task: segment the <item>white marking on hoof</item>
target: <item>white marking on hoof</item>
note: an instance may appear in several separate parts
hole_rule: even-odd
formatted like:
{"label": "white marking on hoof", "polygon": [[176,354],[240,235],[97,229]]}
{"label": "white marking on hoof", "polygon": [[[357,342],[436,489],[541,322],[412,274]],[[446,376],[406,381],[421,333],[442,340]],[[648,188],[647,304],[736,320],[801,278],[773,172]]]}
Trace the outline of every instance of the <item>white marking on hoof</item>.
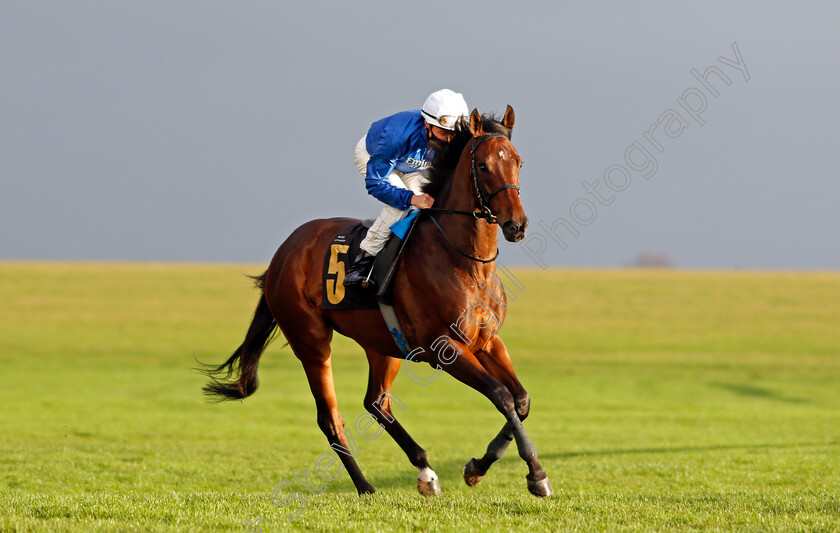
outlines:
{"label": "white marking on hoof", "polygon": [[421,481],[427,482],[431,481],[438,480],[436,473],[429,467],[425,467],[420,469],[419,468],[418,480]]}
{"label": "white marking on hoof", "polygon": [[423,468],[419,470],[418,481],[418,491],[425,496],[435,496],[441,494],[441,487],[436,473],[430,468]]}

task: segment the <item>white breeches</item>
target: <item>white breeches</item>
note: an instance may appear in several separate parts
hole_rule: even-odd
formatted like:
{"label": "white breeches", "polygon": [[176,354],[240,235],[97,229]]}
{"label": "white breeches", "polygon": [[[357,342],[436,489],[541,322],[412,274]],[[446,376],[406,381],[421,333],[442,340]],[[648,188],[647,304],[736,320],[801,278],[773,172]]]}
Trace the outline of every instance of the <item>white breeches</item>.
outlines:
{"label": "white breeches", "polygon": [[[398,221],[405,211],[386,205],[368,231],[367,235],[360,245],[361,249],[371,255],[377,255],[385,245],[390,235],[390,226]],[[417,194],[421,194],[421,188],[427,181],[422,173],[417,172],[404,174],[395,170],[388,177],[389,183],[395,187],[408,189]],[[366,167],[370,157],[366,149],[366,137],[363,137],[356,146],[354,157],[356,167],[362,175],[366,177]]]}

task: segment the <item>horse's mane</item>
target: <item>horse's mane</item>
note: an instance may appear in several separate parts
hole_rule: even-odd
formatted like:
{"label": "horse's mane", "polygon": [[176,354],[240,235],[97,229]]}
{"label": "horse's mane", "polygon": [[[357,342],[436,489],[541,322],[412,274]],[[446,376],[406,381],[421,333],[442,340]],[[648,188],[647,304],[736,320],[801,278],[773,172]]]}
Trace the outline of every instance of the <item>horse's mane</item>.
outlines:
{"label": "horse's mane", "polygon": [[[435,198],[439,196],[446,184],[450,181],[462,153],[472,136],[469,127],[469,117],[463,117],[456,123],[453,140],[439,148],[433,149],[431,162],[429,168],[425,170],[425,176],[428,181],[422,188],[422,192],[430,195]],[[501,124],[493,114],[483,114],[482,119],[482,128],[484,133],[500,133],[510,139],[512,130]]]}

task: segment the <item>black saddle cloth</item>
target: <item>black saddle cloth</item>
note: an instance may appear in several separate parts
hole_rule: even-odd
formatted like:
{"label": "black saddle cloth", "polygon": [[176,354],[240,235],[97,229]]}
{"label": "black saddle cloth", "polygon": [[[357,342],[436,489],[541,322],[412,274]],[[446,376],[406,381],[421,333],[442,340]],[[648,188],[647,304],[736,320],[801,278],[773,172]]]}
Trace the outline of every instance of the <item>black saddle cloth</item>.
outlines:
{"label": "black saddle cloth", "polygon": [[378,301],[390,305],[392,301],[391,282],[398,266],[399,257],[419,217],[415,216],[411,221],[404,239],[392,234],[382,251],[377,255],[374,263],[372,278],[379,288],[377,292],[357,286],[343,287],[343,281],[347,270],[359,253],[359,246],[373,221],[369,220],[353,224],[341,230],[334,238],[324,258],[322,277],[322,308],[333,310],[368,309],[379,309]]}
{"label": "black saddle cloth", "polygon": [[359,245],[364,238],[372,221],[368,220],[353,224],[343,229],[335,236],[328,249],[324,259],[322,275],[322,308],[333,310],[364,309],[379,309],[375,293],[357,286],[349,287],[344,287],[343,283],[346,271],[360,252]]}

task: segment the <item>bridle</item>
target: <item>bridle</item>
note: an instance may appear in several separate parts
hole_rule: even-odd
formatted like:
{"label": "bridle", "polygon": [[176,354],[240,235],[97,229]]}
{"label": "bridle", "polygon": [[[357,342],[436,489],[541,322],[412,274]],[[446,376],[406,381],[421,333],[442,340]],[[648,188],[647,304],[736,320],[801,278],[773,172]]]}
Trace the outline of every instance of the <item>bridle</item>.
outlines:
{"label": "bridle", "polygon": [[[438,212],[449,214],[459,214],[472,216],[476,219],[483,219],[490,224],[498,224],[498,219],[491,211],[489,203],[496,194],[508,189],[515,189],[518,195],[520,191],[519,186],[512,184],[505,184],[496,189],[489,194],[485,194],[479,185],[477,164],[475,156],[478,148],[483,142],[496,137],[508,137],[503,133],[491,133],[471,140],[470,156],[471,155],[470,173],[472,181],[480,207],[473,211],[465,211],[437,208],[428,208],[423,211]],[[461,250],[449,237],[435,218],[430,217],[447,241],[452,246],[462,255],[474,261],[482,263],[489,263],[495,261],[499,254],[498,246],[494,256],[489,259],[482,259],[474,257]]]}
{"label": "bridle", "polygon": [[474,188],[480,205],[480,210],[477,215],[474,211],[475,218],[484,218],[489,223],[494,224],[498,224],[498,220],[491,210],[489,204],[492,198],[497,194],[508,189],[515,189],[518,195],[520,192],[519,186],[512,184],[506,184],[499,187],[488,195],[484,193],[479,185],[477,167],[475,156],[477,150],[480,145],[487,140],[498,137],[507,137],[503,134],[499,133],[493,133],[477,138],[473,138],[471,142],[471,163],[470,170]]}

